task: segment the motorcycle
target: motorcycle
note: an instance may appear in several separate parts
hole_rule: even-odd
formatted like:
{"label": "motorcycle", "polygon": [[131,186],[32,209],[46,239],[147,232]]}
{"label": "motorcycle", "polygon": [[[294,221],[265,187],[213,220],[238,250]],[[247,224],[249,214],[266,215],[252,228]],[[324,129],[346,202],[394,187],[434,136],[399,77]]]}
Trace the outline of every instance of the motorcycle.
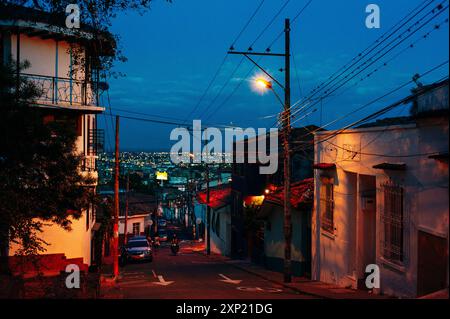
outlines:
{"label": "motorcycle", "polygon": [[171,250],[173,255],[177,255],[177,254],[179,250],[179,245],[176,243],[171,243]]}
{"label": "motorcycle", "polygon": [[159,238],[158,240],[157,238],[153,240],[153,246],[154,248],[158,248],[160,247],[160,243]]}

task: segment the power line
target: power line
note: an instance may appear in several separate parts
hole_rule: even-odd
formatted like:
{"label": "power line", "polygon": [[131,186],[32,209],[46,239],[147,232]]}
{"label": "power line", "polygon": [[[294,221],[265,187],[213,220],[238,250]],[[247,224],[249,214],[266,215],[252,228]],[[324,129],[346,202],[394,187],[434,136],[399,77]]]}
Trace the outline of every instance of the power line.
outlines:
{"label": "power line", "polygon": [[183,121],[183,119],[173,117],[158,115],[147,113],[134,111],[130,111],[130,110],[113,107],[111,107],[111,109],[117,111],[131,114],[142,115],[146,115],[144,116],[159,118],[172,120],[179,121]]}
{"label": "power line", "polygon": [[[448,23],[448,18],[445,19],[445,20],[440,23],[433,26],[432,30],[429,31],[415,41],[409,44],[399,52],[395,55],[381,64],[373,70],[367,74],[358,81],[353,84],[353,85],[348,87],[343,91],[338,94],[334,95],[333,97],[339,96],[366,79],[370,77],[375,73],[379,71],[382,68],[388,66],[390,62],[402,54],[409,49],[413,49],[417,43],[423,40],[428,39],[429,35],[433,32],[440,29],[440,28],[443,24]],[[305,106],[305,107],[300,109],[293,113],[296,114],[303,109],[307,107]],[[321,100],[328,97],[329,96],[321,96],[320,98]],[[297,119],[293,124],[298,121]],[[316,104],[318,103],[317,101]]]}
{"label": "power line", "polygon": [[251,43],[248,49],[248,51],[252,51],[252,48],[254,45],[261,37],[274,22],[284,9],[288,4],[290,1],[291,0],[286,0],[282,6],[272,19],[269,22],[258,35],[255,40]]}
{"label": "power line", "polygon": [[[430,1],[426,0],[411,11],[405,17],[401,19],[395,24],[387,31],[373,42],[350,61],[336,71],[331,75],[327,79],[312,90],[310,92],[308,97],[303,99],[309,100],[321,90],[325,88],[358,63],[362,60],[371,52],[387,40],[411,20],[419,14],[435,0]],[[299,104],[303,100],[299,100],[290,107],[292,108]],[[322,101],[323,97],[320,98]],[[425,4],[424,8],[422,6]],[[420,10],[417,12],[415,11]],[[407,20],[404,22],[402,21]]]}
{"label": "power line", "polygon": [[217,77],[226,61],[228,55],[225,55],[225,56],[220,64],[218,68],[211,79],[202,95],[194,107],[191,111],[187,116],[183,122],[186,122],[189,118],[190,116],[194,114],[205,97],[207,93],[211,87],[213,83]]}
{"label": "power line", "polygon": [[[252,43],[248,49],[248,51],[252,51],[252,47],[272,24],[281,13],[291,0],[286,0],[275,15],[269,22],[264,29],[260,32],[256,38]],[[241,78],[234,90],[230,93],[220,105],[214,109],[212,113],[206,118],[208,119],[212,117],[224,104],[228,102],[230,98],[234,95],[242,84],[242,80]],[[208,106],[205,111],[206,112],[214,103],[217,99],[220,94],[231,79],[237,70],[239,66],[238,66],[222,87],[219,92],[214,99]],[[244,56],[239,63],[239,65],[244,61]],[[249,72],[250,73],[254,68],[253,66]],[[295,17],[297,18],[301,12]],[[245,76],[248,77],[249,73]]]}
{"label": "power line", "polygon": [[[311,4],[312,0],[309,0],[299,11],[296,15],[292,20],[291,23],[293,24],[296,20],[310,4]],[[266,50],[266,51],[270,51],[271,48],[275,42],[279,40],[279,38],[283,35],[284,31],[283,29],[277,36],[269,45]]]}
{"label": "power line", "polygon": [[262,0],[256,9],[246,23],[230,46],[230,50],[234,50],[234,46],[243,33],[247,28],[253,19],[256,15],[259,10],[262,6],[264,4],[265,0]]}
{"label": "power line", "polygon": [[[223,59],[218,68],[214,74],[212,78],[208,84],[205,90],[196,104],[184,121],[185,123],[191,115],[195,114],[195,113],[209,90],[219,74],[227,59],[228,55],[226,53]],[[236,42],[247,28],[262,6],[265,0],[262,0],[255,10],[244,25],[243,27],[233,42],[231,46],[232,48]]]}
{"label": "power line", "polygon": [[[180,122],[161,120],[153,119],[138,117],[129,116],[118,114],[111,114],[113,113],[104,115],[112,117],[119,116],[120,118],[139,121],[153,123],[159,124],[170,125],[187,128],[192,128],[192,125],[188,125],[184,123]],[[229,128],[233,128],[236,126],[219,124],[215,126],[216,128],[221,129]]]}
{"label": "power line", "polygon": [[[239,80],[238,84],[235,87],[230,93],[222,102],[222,103],[218,105],[206,119],[207,120],[211,118],[217,111],[225,105],[238,90],[244,81],[244,80],[248,78],[252,71],[253,71],[255,67],[253,64],[252,66],[244,77],[240,79]],[[261,62],[262,57],[258,60],[258,64],[260,60]]]}
{"label": "power line", "polygon": [[[332,121],[300,137],[302,138],[315,133],[319,131],[323,130],[330,125],[347,117],[356,113],[369,106],[394,93],[398,91],[408,85],[414,82],[414,80],[411,80],[405,83],[404,83],[379,97],[376,98],[356,109],[339,118]],[[396,102],[369,115],[363,118],[345,126],[343,128],[336,130],[330,138],[356,125],[366,122],[386,113],[397,106],[407,102],[414,98],[418,94],[413,94]],[[433,72],[447,64],[448,64],[448,60],[441,63],[421,74],[417,76],[417,79],[421,78]],[[434,83],[438,83],[444,79],[442,79]],[[320,143],[324,141],[320,141]]]}
{"label": "power line", "polygon": [[[446,7],[440,7],[439,12],[433,16],[411,33],[411,27],[398,36],[392,41],[382,49],[380,50],[365,62],[342,79],[338,81],[339,85],[330,91],[330,89],[326,90],[324,95],[321,96],[322,99],[327,97],[339,89],[347,83],[357,76],[376,62],[384,56],[390,52],[402,43],[429,23],[448,8],[448,4]],[[382,52],[385,48],[389,47],[392,43],[399,39],[401,40],[391,48],[375,59],[372,59],[377,55]],[[353,74],[356,70],[360,69],[362,65],[366,65],[368,61],[372,61],[373,61],[363,68],[358,72],[349,78],[349,75]],[[436,11],[434,9],[423,17],[417,22],[413,25],[415,26],[426,16],[430,13]],[[304,107],[304,111],[312,107],[317,104],[317,102],[305,108]],[[404,37],[403,38],[403,34],[409,32],[408,36]],[[317,92],[310,96],[313,97]],[[344,79],[344,82],[340,83],[343,79]],[[435,7],[439,9],[439,6]],[[333,88],[336,84],[331,87]]]}
{"label": "power line", "polygon": [[230,75],[221,87],[218,92],[213,99],[206,107],[203,112],[203,115],[206,115],[210,108],[217,100],[222,93],[225,88],[234,76],[239,68],[241,66],[245,59],[245,57],[242,57],[241,59],[234,69]]}
{"label": "power line", "polygon": [[[435,0],[429,1],[427,5],[426,2],[429,0],[426,0],[416,7],[403,18],[401,19],[395,24],[387,31],[373,42],[350,61],[336,71],[325,81],[320,84],[309,93],[311,94],[317,91],[319,89],[323,89],[322,86],[325,87],[331,83],[340,76],[360,61],[365,58],[365,56],[379,46],[393,35],[411,20],[419,14]],[[418,12],[414,13],[417,9],[421,9]],[[419,8],[425,4],[426,4],[423,8]],[[411,14],[413,16],[408,18]],[[403,22],[406,18],[408,20]]]}

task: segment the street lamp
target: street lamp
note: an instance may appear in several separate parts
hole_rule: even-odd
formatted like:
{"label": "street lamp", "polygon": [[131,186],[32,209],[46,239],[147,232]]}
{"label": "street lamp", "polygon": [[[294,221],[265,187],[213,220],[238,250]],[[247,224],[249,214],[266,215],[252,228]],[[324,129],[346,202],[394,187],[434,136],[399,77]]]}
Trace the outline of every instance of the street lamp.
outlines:
{"label": "street lamp", "polygon": [[[290,85],[290,20],[286,18],[284,31],[285,35],[285,48],[284,53],[273,53],[269,51],[263,52],[255,52],[251,50],[247,50],[247,52],[242,52],[234,51],[234,48],[230,49],[229,54],[236,54],[245,56],[249,60],[284,91],[284,101],[281,99],[273,88],[271,82],[257,77],[255,84],[262,89],[271,89],[274,93],[279,101],[283,106],[284,111],[281,120],[283,127],[284,183],[284,196],[283,200],[284,212],[284,218],[283,225],[285,242],[284,253],[284,282],[288,283],[292,281],[291,253],[292,231],[291,205],[290,200],[291,191],[290,188],[290,141],[291,118]],[[285,61],[285,66],[283,70],[285,74],[284,86],[255,61],[249,55],[258,56],[274,56],[283,57]]]}
{"label": "street lamp", "polygon": [[268,81],[263,78],[257,78],[255,81],[256,85],[261,89],[263,90],[268,89],[273,89],[272,82]]}
{"label": "street lamp", "polygon": [[254,83],[257,89],[258,89],[261,91],[270,90],[273,92],[277,99],[284,108],[284,103],[280,97],[275,90],[271,81],[266,80],[266,79],[261,77],[257,77],[254,81]]}

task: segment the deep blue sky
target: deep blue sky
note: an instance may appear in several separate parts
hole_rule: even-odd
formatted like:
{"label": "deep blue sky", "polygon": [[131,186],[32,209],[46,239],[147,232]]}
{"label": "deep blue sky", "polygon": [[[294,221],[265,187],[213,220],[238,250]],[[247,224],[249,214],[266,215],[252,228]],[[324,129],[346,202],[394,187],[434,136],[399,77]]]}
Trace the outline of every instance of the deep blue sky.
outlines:
{"label": "deep blue sky", "polygon": [[[231,43],[261,0],[175,0],[171,5],[163,0],[154,0],[151,10],[143,15],[133,13],[119,14],[114,21],[112,31],[120,35],[124,53],[129,60],[125,63],[119,63],[114,70],[125,73],[126,77],[110,80],[110,100],[113,113],[141,117],[145,116],[116,111],[122,109],[184,120],[197,103],[222,60]],[[292,52],[295,56],[298,78],[292,65],[292,103],[296,101],[364,49],[423,0],[350,0],[346,1],[315,0],[292,26]],[[323,102],[322,123],[326,123],[348,112],[409,80],[416,73],[421,73],[448,59],[448,23],[443,28],[405,52],[366,80],[342,94]],[[272,94],[255,94],[250,87],[249,79],[245,79],[239,89],[225,105],[209,119],[208,123],[233,124],[243,127],[270,127],[275,119],[261,119],[280,111],[281,107]],[[169,149],[173,142],[168,139],[172,126],[122,119],[121,124],[121,150],[152,150]],[[256,17],[236,44],[236,49],[245,50],[283,4],[285,0],[266,0]],[[264,50],[283,28],[284,18],[292,18],[307,1],[303,0],[292,0],[272,26],[255,44],[254,50]],[[204,112],[242,57],[234,56],[229,57],[213,85],[195,114],[196,119],[206,119]],[[409,93],[409,87],[360,112],[330,127],[337,128],[353,121]],[[365,6],[370,3],[379,4],[381,11],[381,29],[367,29],[365,25]],[[252,66],[249,61],[244,61],[235,76],[210,108],[215,109],[235,87]],[[283,66],[282,58],[264,58],[260,63],[282,81],[284,75],[276,70]],[[425,27],[374,66],[387,59],[431,29],[431,25]],[[448,73],[448,68],[444,67],[420,81],[429,83],[440,78]],[[320,110],[295,125],[320,124]],[[105,127],[105,118],[109,123],[106,133],[111,146],[113,135],[109,117],[99,116],[99,125]],[[282,51],[283,42],[280,38],[271,51]],[[434,21],[439,23],[448,16],[448,10]],[[400,109],[391,115],[402,114]]]}

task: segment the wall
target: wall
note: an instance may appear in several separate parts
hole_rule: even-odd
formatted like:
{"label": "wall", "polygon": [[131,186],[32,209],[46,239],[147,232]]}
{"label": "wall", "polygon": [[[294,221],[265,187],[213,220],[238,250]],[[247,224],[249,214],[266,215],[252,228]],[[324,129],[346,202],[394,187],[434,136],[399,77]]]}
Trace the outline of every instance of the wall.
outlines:
{"label": "wall", "polygon": [[[137,215],[135,216],[129,216],[127,220],[127,232],[128,234],[132,234],[133,230],[133,224],[136,223],[140,223],[140,228],[139,232],[141,233],[144,232],[145,223],[146,217],[149,215]],[[124,234],[125,232],[125,221],[123,216],[119,220],[119,234]]]}
{"label": "wall", "polygon": [[[29,37],[25,35],[20,35],[20,57],[21,61],[28,60],[31,65],[28,69],[21,71],[24,73],[55,77],[53,76],[68,78],[71,63],[68,51],[69,43],[62,41],[57,42],[51,39],[45,40],[35,37]],[[79,220],[72,220],[72,231],[67,231],[56,225],[44,226],[42,234],[37,235],[50,244],[46,248],[46,254],[63,253],[69,258],[82,257],[86,264],[91,264],[91,230],[95,220],[91,218],[86,229],[86,213],[85,211]],[[87,145],[87,121],[91,122],[91,129],[95,120],[95,115],[90,115],[84,114],[83,119],[82,136],[78,137],[76,141],[76,145],[77,153],[85,153]],[[14,59],[17,59],[17,35],[11,34],[11,54]],[[10,248],[9,254],[12,255],[16,253],[19,247],[13,243]],[[79,71],[73,78],[84,79],[83,72]],[[97,178],[97,172],[92,172],[92,177]],[[73,89],[75,94],[78,88],[74,85]]]}
{"label": "wall", "polygon": [[[319,196],[321,171],[315,170],[315,204],[313,216],[313,279],[334,283],[344,286],[350,284],[354,287],[352,280],[348,281],[350,267],[354,262],[353,246],[349,245],[354,228],[352,215],[361,211],[358,200],[345,198],[355,192],[355,183],[350,176],[352,172],[357,174],[357,186],[361,174],[375,176],[377,189],[376,196],[376,258],[381,274],[381,293],[407,297],[415,296],[417,288],[417,233],[421,228],[448,240],[448,163],[440,163],[425,156],[413,156],[401,157],[402,155],[425,154],[436,152],[448,152],[448,136],[448,118],[439,123],[435,119],[430,122],[424,122],[417,126],[413,124],[398,126],[368,128],[349,131],[332,138],[327,142],[316,144],[315,162],[336,163],[335,194],[336,204],[334,214],[336,221],[336,232],[335,237],[324,235],[320,228],[320,203]],[[401,185],[404,190],[404,249],[405,259],[402,265],[397,265],[384,259],[382,255],[383,222],[380,217],[384,209],[384,198],[382,184],[390,180]],[[406,171],[397,172],[385,170],[374,169],[373,166],[384,162],[404,162],[407,166]],[[359,153],[350,160],[349,152],[342,149],[344,145],[354,147]],[[356,209],[345,202],[358,203]],[[316,134],[316,139],[322,137],[325,133]]]}
{"label": "wall", "polygon": [[[272,270],[282,272],[284,265],[284,252],[285,244],[283,228],[284,220],[283,206],[273,205],[271,212],[267,217],[265,224],[264,239],[264,246],[266,261],[266,267]],[[305,264],[311,262],[307,260],[308,254],[307,250],[311,248],[310,247],[306,238],[308,236],[307,232],[308,212],[292,209],[292,238],[291,249],[292,271],[295,276],[304,276],[309,271],[310,265]]]}
{"label": "wall", "polygon": [[[80,219],[77,220],[71,219],[72,223],[70,231],[65,230],[61,227],[53,224],[49,226],[44,226],[41,233],[37,236],[49,244],[50,245],[42,245],[46,249],[44,254],[55,254],[62,253],[68,258],[77,258],[82,257],[84,263],[90,265],[91,263],[91,229],[94,222],[90,217],[89,225],[86,229],[86,212],[84,212]],[[10,247],[9,255],[14,255],[20,249],[19,245],[12,243]]]}
{"label": "wall", "polygon": [[231,230],[230,226],[231,224],[231,220],[230,205],[226,205],[216,210],[211,209],[211,224],[214,224],[216,217],[220,219],[219,226],[220,228],[219,233],[214,229],[216,225],[211,225],[211,252],[219,254],[226,256],[230,256],[231,250]]}

